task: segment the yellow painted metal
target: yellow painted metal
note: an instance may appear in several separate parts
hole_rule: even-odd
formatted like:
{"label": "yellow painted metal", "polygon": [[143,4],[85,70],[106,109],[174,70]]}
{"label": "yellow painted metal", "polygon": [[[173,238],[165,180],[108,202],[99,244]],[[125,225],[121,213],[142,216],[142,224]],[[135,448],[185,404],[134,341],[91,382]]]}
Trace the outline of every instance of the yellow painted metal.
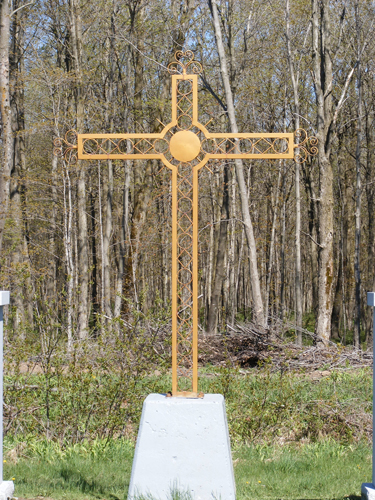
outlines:
{"label": "yellow painted metal", "polygon": [[169,146],[170,152],[175,159],[182,162],[189,162],[193,160],[197,157],[199,153],[201,148],[201,144],[199,139],[197,135],[190,131],[183,130],[178,132],[171,137]]}
{"label": "yellow painted metal", "polygon": [[172,267],[171,285],[172,299],[172,394],[176,394],[178,390],[177,363],[177,311],[178,307],[177,286],[178,279],[177,270],[178,263],[177,256],[178,241],[177,224],[177,169],[173,169],[172,172]]}
{"label": "yellow painted metal", "polygon": [[[62,155],[72,164],[77,158],[83,160],[124,159],[145,160],[150,159],[159,160],[171,170],[172,197],[172,395],[178,397],[202,397],[198,390],[198,179],[199,170],[212,159],[292,159],[296,148],[295,160],[301,164],[309,156],[317,153],[317,138],[309,138],[304,130],[299,130],[294,133],[211,133],[198,120],[198,75],[202,69],[191,51],[176,52],[175,59],[168,67],[172,81],[172,111],[171,121],[160,133],[118,134],[79,134],[69,131],[63,139],[55,139],[55,154]],[[294,138],[300,141],[294,145]]]}
{"label": "yellow painted metal", "polygon": [[198,392],[198,319],[199,315],[198,302],[198,173],[199,173],[198,169],[194,169],[193,172],[193,263],[192,261],[193,269],[193,293],[192,297],[193,305],[193,313],[192,317],[193,325],[193,342],[192,349],[193,363],[192,361],[193,369],[192,380],[193,392]]}

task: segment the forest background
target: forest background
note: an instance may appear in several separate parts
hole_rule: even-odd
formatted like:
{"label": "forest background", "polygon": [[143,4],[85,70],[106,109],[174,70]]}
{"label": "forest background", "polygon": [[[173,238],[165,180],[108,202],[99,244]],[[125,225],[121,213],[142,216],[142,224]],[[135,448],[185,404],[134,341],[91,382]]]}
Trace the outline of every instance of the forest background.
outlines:
{"label": "forest background", "polygon": [[6,316],[8,341],[22,340],[30,345],[44,338],[63,338],[68,350],[86,339],[98,339],[103,332],[122,332],[136,319],[169,314],[171,287],[171,177],[158,161],[79,161],[74,166],[53,155],[53,141],[72,129],[82,132],[156,132],[170,120],[170,76],[166,70],[177,50],[191,49],[203,67],[199,91],[200,120],[218,131],[289,132],[302,127],[319,141],[319,153],[300,164],[292,160],[213,161],[200,175],[199,212],[200,326],[202,332],[225,332],[228,323],[250,320],[263,327],[293,323],[297,343],[301,344],[303,327],[313,328],[318,341],[326,344],[332,339],[361,349],[371,340],[372,316],[366,305],[366,291],[373,291],[375,283],[374,80],[375,2],[368,0],[274,0],[270,1],[120,0],[87,2],[80,0],[37,0],[29,2],[2,0],[0,17],[1,151],[0,194],[0,288],[11,292],[11,305]]}

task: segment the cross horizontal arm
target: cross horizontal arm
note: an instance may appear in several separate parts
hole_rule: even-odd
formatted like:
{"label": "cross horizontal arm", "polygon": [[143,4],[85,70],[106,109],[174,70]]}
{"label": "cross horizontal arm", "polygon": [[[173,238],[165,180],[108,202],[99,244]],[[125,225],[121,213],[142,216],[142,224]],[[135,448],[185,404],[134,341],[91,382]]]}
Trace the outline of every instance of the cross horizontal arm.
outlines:
{"label": "cross horizontal arm", "polygon": [[[202,135],[201,152],[209,158],[243,158],[268,158],[272,159],[283,158],[293,158],[294,152],[293,133],[271,133],[267,134],[245,133],[226,133],[211,134],[205,131]],[[165,131],[157,134],[78,134],[78,159],[163,159],[164,154],[168,152],[170,142],[165,139]]]}
{"label": "cross horizontal arm", "polygon": [[206,134],[206,138],[202,143],[201,148],[204,153],[206,153],[208,158],[247,159],[255,158],[256,159],[285,159],[294,157],[294,139],[292,133],[270,133],[266,134],[248,133],[217,133],[213,134]]}
{"label": "cross horizontal arm", "polygon": [[116,134],[78,134],[78,159],[95,159],[163,159],[163,153],[168,151],[169,146],[168,142],[164,139],[165,129],[162,133]]}

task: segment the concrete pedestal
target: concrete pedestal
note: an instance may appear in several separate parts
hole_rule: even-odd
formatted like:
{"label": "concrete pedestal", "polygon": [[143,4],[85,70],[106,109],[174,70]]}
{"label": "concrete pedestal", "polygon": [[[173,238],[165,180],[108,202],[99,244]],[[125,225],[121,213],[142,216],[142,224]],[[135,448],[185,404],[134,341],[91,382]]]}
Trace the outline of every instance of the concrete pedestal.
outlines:
{"label": "concrete pedestal", "polygon": [[13,481],[3,481],[0,485],[0,500],[8,500],[13,498],[14,490],[14,485]]}
{"label": "concrete pedestal", "polygon": [[144,403],[133,464],[128,496],[128,500],[135,500],[139,494],[149,495],[158,500],[166,500],[171,498],[171,490],[176,489],[182,492],[189,492],[193,500],[235,500],[235,486],[224,400],[222,395],[207,394],[201,399],[176,398],[151,393],[146,399]]}
{"label": "concrete pedestal", "polygon": [[375,500],[375,488],[373,484],[371,483],[362,483],[361,490],[361,500]]}

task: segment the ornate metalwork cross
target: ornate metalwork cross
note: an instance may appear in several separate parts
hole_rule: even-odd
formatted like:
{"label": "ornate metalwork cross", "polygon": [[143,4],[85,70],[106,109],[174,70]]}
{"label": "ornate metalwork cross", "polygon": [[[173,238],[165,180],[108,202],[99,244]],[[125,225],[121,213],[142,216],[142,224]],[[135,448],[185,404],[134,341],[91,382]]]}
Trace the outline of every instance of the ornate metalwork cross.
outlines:
{"label": "ornate metalwork cross", "polygon": [[[198,120],[198,76],[202,69],[200,63],[194,61],[194,54],[190,51],[175,53],[175,60],[168,67],[172,80],[172,120],[159,133],[113,134],[78,134],[69,131],[64,139],[55,139],[55,154],[63,154],[68,161],[72,156],[81,160],[143,160],[152,159],[159,160],[170,169],[172,178],[172,396],[198,397],[198,190],[198,175],[200,170],[211,159],[294,159],[301,164],[308,156],[317,152],[317,139],[307,137],[307,133],[302,129],[292,133],[211,133]],[[188,379],[188,390],[181,390]],[[294,137],[299,138],[299,144],[294,144]]]}

